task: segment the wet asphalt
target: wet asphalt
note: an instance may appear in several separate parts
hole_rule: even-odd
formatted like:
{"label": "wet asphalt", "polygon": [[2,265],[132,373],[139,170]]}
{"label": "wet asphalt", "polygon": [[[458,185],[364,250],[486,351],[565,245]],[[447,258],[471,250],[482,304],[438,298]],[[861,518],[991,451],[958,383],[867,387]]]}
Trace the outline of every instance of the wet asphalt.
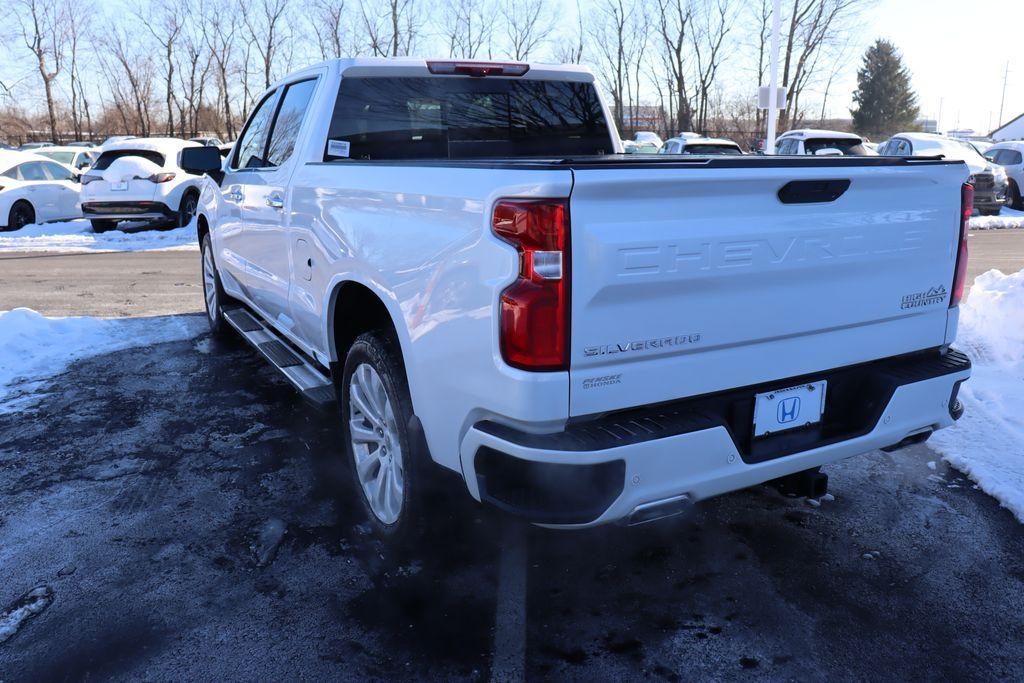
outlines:
{"label": "wet asphalt", "polygon": [[455,482],[440,478],[424,537],[397,562],[387,561],[362,531],[340,456],[335,417],[312,412],[250,349],[203,338],[85,359],[30,393],[23,411],[0,416],[0,640],[5,616],[28,603],[39,609],[0,645],[0,681],[190,680],[909,680],[1024,680],[1024,531],[1011,515],[923,446],[891,454],[875,452],[827,468],[833,499],[812,504],[763,486],[699,503],[684,517],[634,528],[607,527],[578,533],[526,528],[479,506]]}

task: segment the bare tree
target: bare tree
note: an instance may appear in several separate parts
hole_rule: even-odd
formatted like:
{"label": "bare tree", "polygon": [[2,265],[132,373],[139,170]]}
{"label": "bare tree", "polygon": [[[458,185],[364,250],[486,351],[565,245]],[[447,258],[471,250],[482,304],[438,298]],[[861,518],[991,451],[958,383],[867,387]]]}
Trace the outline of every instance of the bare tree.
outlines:
{"label": "bare tree", "polygon": [[494,12],[493,3],[489,0],[448,0],[441,13],[440,28],[450,56],[454,58],[473,59],[479,57],[490,43],[493,25],[492,20]]}
{"label": "bare tree", "polygon": [[91,30],[92,4],[89,0],[83,0],[75,5],[79,12],[74,21],[70,21],[70,28],[68,45],[70,58],[69,72],[69,95],[70,113],[75,139],[80,141],[83,136],[83,129],[87,131],[87,135],[91,139],[93,135],[92,119],[90,114],[89,99],[85,94],[85,82],[82,77],[81,71],[82,59],[82,48],[86,43]]}
{"label": "bare tree", "polygon": [[231,104],[232,95],[231,90],[232,69],[238,31],[237,16],[233,3],[224,2],[210,8],[210,12],[203,20],[203,30],[205,42],[211,55],[218,91],[218,106],[222,110],[226,136],[232,140],[235,136],[235,126]]}
{"label": "bare tree", "polygon": [[695,126],[698,131],[707,132],[712,89],[716,82],[717,74],[725,54],[726,39],[731,30],[735,15],[735,6],[727,0],[708,0],[700,7],[695,15],[694,30],[690,32],[691,38],[695,71],[695,91],[693,99],[696,109]]}
{"label": "bare tree", "polygon": [[423,20],[415,0],[360,0],[361,17],[368,48],[377,56],[397,56],[410,54],[420,36]]}
{"label": "bare tree", "polygon": [[351,42],[352,38],[346,3],[342,0],[335,1],[329,0],[312,0],[306,7],[306,13],[309,24],[315,34],[320,55],[322,59],[340,58],[347,55],[352,49]]}
{"label": "bare tree", "polygon": [[286,30],[289,20],[288,12],[290,7],[290,0],[256,0],[241,12],[242,20],[247,30],[249,42],[255,49],[260,59],[263,79],[263,89],[268,88],[273,80],[275,60],[279,60],[281,51],[292,44]]}
{"label": "bare tree", "polygon": [[556,42],[554,57],[557,62],[577,64],[582,62],[584,53],[584,40],[585,34],[583,16],[580,0],[576,0],[576,14],[577,20],[573,27],[572,33],[568,35],[563,34]]}
{"label": "bare tree", "polygon": [[509,57],[517,61],[526,61],[533,52],[546,42],[553,31],[556,23],[552,8],[548,0],[505,0],[501,6],[500,11],[508,44],[507,51]]}
{"label": "bare tree", "polygon": [[[152,123],[151,108],[155,71],[153,61],[147,49],[130,36],[127,28],[113,29],[106,33],[107,55],[100,61],[106,65],[107,84],[121,103],[122,115],[126,121],[134,120],[131,131],[147,137],[152,133]],[[132,112],[129,118],[127,111]]]}
{"label": "bare tree", "polygon": [[624,133],[632,128],[639,101],[640,84],[639,79],[640,67],[647,44],[645,28],[648,19],[644,5],[624,0],[599,0],[594,7],[590,34],[600,65],[599,71],[606,87],[612,97],[615,121],[620,131]]}
{"label": "bare tree", "polygon": [[692,129],[692,108],[688,94],[689,54],[687,47],[690,40],[689,35],[693,13],[689,0],[657,0],[657,32],[662,64],[666,74],[663,80],[671,95],[667,100],[669,104],[668,113],[672,123],[670,134]]}
{"label": "bare tree", "polygon": [[185,11],[181,4],[173,0],[156,0],[138,10],[136,16],[138,23],[146,28],[159,47],[163,57],[163,74],[166,115],[165,130],[167,135],[174,135],[174,118],[176,103],[174,80],[176,61],[175,55],[176,43],[184,28],[184,17]]}
{"label": "bare tree", "polygon": [[18,0],[18,16],[22,37],[26,46],[34,55],[38,72],[44,88],[51,139],[55,142],[59,141],[54,85],[63,68],[72,16],[70,5],[64,0]]}
{"label": "bare tree", "polygon": [[848,24],[854,17],[858,9],[867,4],[871,0],[793,0],[787,30],[783,62],[782,83],[789,91],[789,99],[780,119],[780,130],[786,130],[800,115],[800,103],[801,95],[817,74],[814,68],[823,50],[833,45],[848,28]]}
{"label": "bare tree", "polygon": [[202,31],[194,21],[188,23],[182,36],[179,54],[178,79],[181,96],[177,98],[179,109],[179,130],[181,137],[195,137],[200,133],[199,116],[204,104],[208,77],[216,62],[206,48]]}

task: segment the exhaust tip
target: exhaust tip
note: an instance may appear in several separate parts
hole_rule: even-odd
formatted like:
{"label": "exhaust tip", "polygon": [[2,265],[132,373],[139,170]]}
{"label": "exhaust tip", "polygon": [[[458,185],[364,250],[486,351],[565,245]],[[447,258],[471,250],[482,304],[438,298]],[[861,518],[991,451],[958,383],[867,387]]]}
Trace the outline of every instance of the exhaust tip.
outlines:
{"label": "exhaust tip", "polygon": [[626,526],[634,526],[681,514],[691,506],[691,501],[688,493],[639,505],[633,509],[626,519]]}

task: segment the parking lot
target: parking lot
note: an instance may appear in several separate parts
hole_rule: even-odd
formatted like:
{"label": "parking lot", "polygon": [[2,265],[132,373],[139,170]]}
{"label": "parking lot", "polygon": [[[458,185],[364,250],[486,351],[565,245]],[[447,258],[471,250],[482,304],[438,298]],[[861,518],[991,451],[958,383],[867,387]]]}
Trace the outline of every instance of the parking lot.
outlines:
{"label": "parking lot", "polygon": [[[575,534],[524,527],[474,504],[456,483],[434,502],[430,528],[417,548],[398,565],[384,563],[355,520],[333,416],[314,413],[249,348],[198,338],[88,358],[31,391],[21,412],[0,413],[0,615],[0,680],[444,679],[505,680],[560,678],[579,680],[801,679],[1021,679],[1024,667],[1024,534],[1017,520],[924,445],[891,454],[876,452],[827,468],[832,497],[812,502],[759,487],[700,503],[686,516],[637,528],[609,527]],[[0,255],[1,308],[28,306],[46,315],[151,316],[195,314],[203,309],[197,251],[75,254],[31,253]],[[970,279],[992,266],[1011,272],[1024,268],[1024,231],[991,231],[973,236]],[[35,612],[4,640],[3,623],[33,590]]]}

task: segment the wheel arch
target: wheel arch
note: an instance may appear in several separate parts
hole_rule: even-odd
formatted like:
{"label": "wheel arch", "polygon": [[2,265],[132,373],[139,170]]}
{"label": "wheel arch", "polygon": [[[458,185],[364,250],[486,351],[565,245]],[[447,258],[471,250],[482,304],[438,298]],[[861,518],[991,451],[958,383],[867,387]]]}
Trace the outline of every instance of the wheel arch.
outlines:
{"label": "wheel arch", "polygon": [[407,342],[399,332],[394,313],[385,301],[387,297],[383,296],[372,287],[360,281],[350,279],[336,282],[331,289],[326,308],[326,343],[332,364],[342,363],[348,350],[359,335],[372,330],[381,330],[393,338],[398,344],[403,356],[401,360],[404,365]]}

